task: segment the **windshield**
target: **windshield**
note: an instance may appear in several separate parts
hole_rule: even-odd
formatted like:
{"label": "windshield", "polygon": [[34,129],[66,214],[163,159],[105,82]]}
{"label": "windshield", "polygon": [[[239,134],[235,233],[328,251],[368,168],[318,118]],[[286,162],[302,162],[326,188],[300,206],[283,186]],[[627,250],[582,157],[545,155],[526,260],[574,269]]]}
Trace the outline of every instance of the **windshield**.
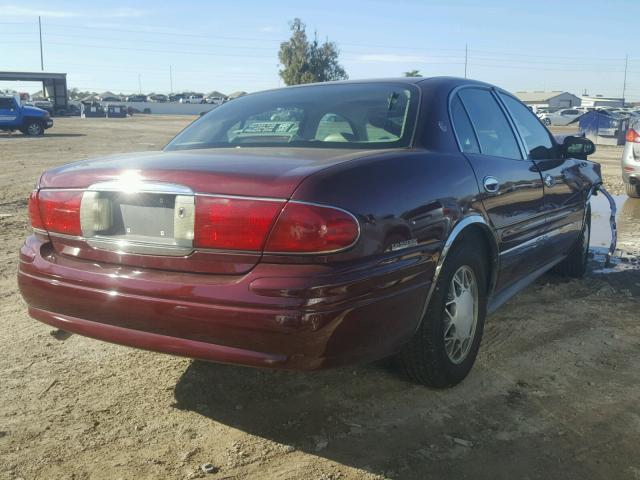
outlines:
{"label": "windshield", "polygon": [[252,146],[277,147],[287,146],[306,147],[360,148],[365,149],[403,147],[409,146],[414,129],[418,100],[418,88],[410,84],[377,83],[373,84],[330,84],[296,87],[258,93],[237,98],[218,107],[192,124],[178,135],[167,145],[166,150]]}

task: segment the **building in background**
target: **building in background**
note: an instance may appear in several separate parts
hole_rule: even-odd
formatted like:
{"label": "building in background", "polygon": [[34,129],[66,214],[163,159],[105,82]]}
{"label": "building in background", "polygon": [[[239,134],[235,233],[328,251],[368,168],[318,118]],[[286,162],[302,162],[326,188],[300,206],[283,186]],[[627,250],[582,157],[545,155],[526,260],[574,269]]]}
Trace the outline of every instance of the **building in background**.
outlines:
{"label": "building in background", "polygon": [[524,103],[531,106],[542,107],[550,109],[558,109],[575,107],[581,105],[581,99],[575,95],[568,92],[558,91],[535,91],[531,92],[516,92],[515,95]]}
{"label": "building in background", "polygon": [[610,107],[612,108],[623,107],[625,102],[623,98],[604,97],[600,95],[591,96],[583,95],[581,98],[583,107]]}
{"label": "building in background", "polygon": [[66,73],[32,72],[26,72],[2,71],[0,74],[0,81],[35,82],[41,83],[43,87],[41,92],[38,92],[41,99],[47,99],[51,101],[56,112],[61,111],[66,109],[68,105],[68,97]]}

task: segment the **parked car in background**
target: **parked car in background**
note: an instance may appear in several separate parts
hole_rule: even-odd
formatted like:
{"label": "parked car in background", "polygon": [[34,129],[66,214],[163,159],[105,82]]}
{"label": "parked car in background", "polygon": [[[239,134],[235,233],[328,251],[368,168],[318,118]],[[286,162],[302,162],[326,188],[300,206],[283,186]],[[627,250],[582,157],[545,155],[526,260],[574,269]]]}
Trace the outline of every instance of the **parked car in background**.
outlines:
{"label": "parked car in background", "polygon": [[148,101],[159,103],[165,103],[169,101],[169,97],[167,95],[161,94],[152,94],[148,96]]}
{"label": "parked car in background", "polygon": [[110,102],[108,103],[117,102],[122,102],[122,98],[119,96],[111,94],[112,95],[108,95],[100,96],[99,99],[102,102]]}
{"label": "parked car in background", "polygon": [[52,117],[54,113],[54,103],[48,100],[32,100],[34,101],[29,101],[22,104],[25,106],[30,106],[38,108],[47,111]]}
{"label": "parked car in background", "polygon": [[571,123],[581,116],[586,112],[573,108],[571,109],[564,109],[551,113],[546,113],[539,116],[540,120],[547,126],[553,125],[558,126],[562,126],[567,125]]}
{"label": "parked car in background", "polygon": [[204,103],[218,105],[222,105],[220,104],[224,103],[224,99],[221,97],[207,97],[204,99]]}
{"label": "parked car in background", "polygon": [[480,345],[486,315],[551,268],[575,278],[585,273],[590,233],[589,195],[602,183],[599,165],[585,159],[596,148],[588,139],[569,136],[560,144],[521,101],[502,89],[466,79],[439,78],[405,78],[394,80],[338,82],[291,87],[243,96],[210,111],[177,135],[163,151],[138,153],[78,162],[50,169],[41,176],[28,202],[33,233],[21,248],[18,281],[32,317],[56,327],[107,341],[214,361],[260,367],[313,370],[396,355],[412,380],[437,387],[456,385],[470,372]]}
{"label": "parked car in background", "polygon": [[204,97],[199,95],[190,95],[190,96],[180,99],[180,103],[196,104],[200,104],[204,103]]}
{"label": "parked car in background", "polygon": [[18,131],[26,135],[33,136],[39,136],[44,134],[45,130],[53,126],[53,122],[48,111],[32,106],[20,104],[19,97],[8,95],[0,95],[0,130],[9,132]]}
{"label": "parked car in background", "polygon": [[133,95],[126,98],[126,102],[133,102],[137,103],[146,102],[147,100],[147,95],[138,94],[137,95]]}
{"label": "parked car in background", "polygon": [[633,120],[627,132],[622,158],[622,177],[627,195],[634,198],[640,198],[640,120]]}

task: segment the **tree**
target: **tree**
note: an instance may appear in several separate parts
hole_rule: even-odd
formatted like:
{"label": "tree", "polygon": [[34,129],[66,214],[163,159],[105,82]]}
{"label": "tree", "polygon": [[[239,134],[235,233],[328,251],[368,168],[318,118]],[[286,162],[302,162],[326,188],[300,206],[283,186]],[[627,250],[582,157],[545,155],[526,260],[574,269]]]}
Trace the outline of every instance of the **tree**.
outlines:
{"label": "tree", "polygon": [[422,77],[419,70],[412,70],[404,72],[403,71],[403,75],[406,77]]}
{"label": "tree", "polygon": [[347,79],[348,77],[344,69],[338,61],[339,51],[335,43],[327,41],[320,44],[315,34],[313,41],[309,41],[306,34],[306,25],[297,17],[290,24],[292,35],[288,41],[281,43],[278,55],[282,68],[279,73],[286,85],[291,85]]}

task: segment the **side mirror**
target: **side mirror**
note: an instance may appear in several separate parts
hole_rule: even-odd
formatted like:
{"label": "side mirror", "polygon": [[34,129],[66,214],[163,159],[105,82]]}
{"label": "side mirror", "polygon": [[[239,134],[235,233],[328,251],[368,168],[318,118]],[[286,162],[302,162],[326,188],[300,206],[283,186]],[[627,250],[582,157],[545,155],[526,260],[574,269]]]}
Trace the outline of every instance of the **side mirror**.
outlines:
{"label": "side mirror", "polygon": [[562,147],[563,157],[566,158],[573,158],[585,160],[587,156],[593,154],[596,150],[595,144],[589,139],[582,137],[567,136],[564,140]]}

